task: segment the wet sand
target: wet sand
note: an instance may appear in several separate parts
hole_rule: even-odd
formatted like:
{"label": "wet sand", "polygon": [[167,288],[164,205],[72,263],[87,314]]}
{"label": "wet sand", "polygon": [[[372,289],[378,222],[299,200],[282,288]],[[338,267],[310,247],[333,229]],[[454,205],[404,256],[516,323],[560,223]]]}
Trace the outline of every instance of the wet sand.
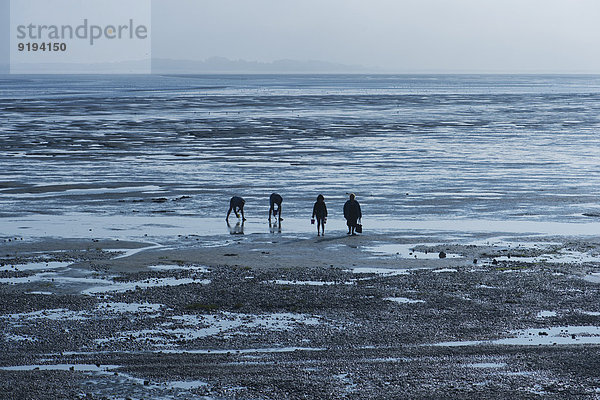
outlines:
{"label": "wet sand", "polygon": [[[7,119],[1,128],[0,236],[0,399],[159,399],[202,398],[206,399],[589,398],[600,397],[597,360],[600,341],[600,228],[597,166],[600,80],[593,76],[282,76],[32,76],[4,80],[0,108]],[[365,215],[363,237],[346,237],[341,212],[349,190],[357,194]],[[330,212],[326,236],[319,239],[308,221],[316,194],[323,192]],[[249,219],[244,227],[222,221],[231,195],[244,196]],[[268,195],[275,190],[284,196],[283,226],[267,226]]]}
{"label": "wet sand", "polygon": [[525,233],[416,230],[372,233],[350,238],[340,230],[331,230],[323,239],[311,233],[262,230],[263,232],[205,237],[190,233],[143,241],[115,237],[71,239],[7,236],[0,243],[0,319],[3,326],[0,357],[0,398],[46,399],[75,398],[337,399],[342,398],[597,398],[600,388],[597,378],[600,339],[600,237]]}
{"label": "wet sand", "polygon": [[366,215],[403,218],[454,219],[459,218],[585,222],[585,214],[598,214],[600,177],[597,173],[600,84],[599,76],[463,75],[275,75],[131,76],[31,75],[1,79],[0,112],[4,116],[1,128],[0,217],[80,213],[95,215],[210,217],[226,212],[230,196],[244,196],[248,215],[267,215],[269,194],[276,191],[284,197],[284,214],[298,218],[309,217],[317,194],[324,194],[332,219],[339,218],[349,190],[356,193]]}

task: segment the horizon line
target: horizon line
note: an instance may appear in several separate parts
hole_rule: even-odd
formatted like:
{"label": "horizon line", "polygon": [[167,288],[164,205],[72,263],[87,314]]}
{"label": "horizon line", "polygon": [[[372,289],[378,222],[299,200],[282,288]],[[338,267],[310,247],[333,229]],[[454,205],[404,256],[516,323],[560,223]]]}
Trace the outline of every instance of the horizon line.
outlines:
{"label": "horizon line", "polygon": [[416,71],[390,72],[375,71],[347,72],[313,72],[291,71],[272,71],[266,72],[244,71],[213,71],[183,72],[171,71],[157,72],[151,71],[150,73],[104,72],[106,73],[88,72],[54,73],[34,72],[22,73],[0,72],[0,76],[6,76],[57,75],[134,75],[143,76],[145,75],[170,76],[225,75],[253,75],[257,76],[282,75],[353,75],[357,76],[364,75],[379,75],[384,76],[405,75],[410,76],[421,75],[425,76],[438,75],[522,75],[555,76],[565,75],[576,76],[589,76],[600,75],[600,72],[578,71],[524,71],[520,72],[514,71]]}

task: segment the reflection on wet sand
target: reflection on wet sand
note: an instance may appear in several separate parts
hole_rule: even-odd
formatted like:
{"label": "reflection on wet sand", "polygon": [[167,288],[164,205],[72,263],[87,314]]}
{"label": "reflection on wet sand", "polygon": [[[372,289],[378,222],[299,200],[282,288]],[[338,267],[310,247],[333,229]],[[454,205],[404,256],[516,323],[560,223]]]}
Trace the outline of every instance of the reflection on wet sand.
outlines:
{"label": "reflection on wet sand", "polygon": [[271,234],[277,233],[281,233],[282,231],[281,224],[281,220],[272,223],[269,219],[269,229]]}
{"label": "reflection on wet sand", "polygon": [[232,227],[230,223],[227,220],[227,226],[229,230],[231,235],[244,235],[244,221],[241,222],[239,221]]}

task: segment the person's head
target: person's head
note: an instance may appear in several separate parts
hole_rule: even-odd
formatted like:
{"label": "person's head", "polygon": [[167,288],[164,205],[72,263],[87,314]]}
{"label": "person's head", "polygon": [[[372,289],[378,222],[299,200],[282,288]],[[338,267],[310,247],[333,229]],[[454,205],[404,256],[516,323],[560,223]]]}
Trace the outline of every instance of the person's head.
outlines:
{"label": "person's head", "polygon": [[356,197],[354,193],[351,193],[349,196],[350,200],[355,200],[355,196]]}
{"label": "person's head", "polygon": [[317,197],[317,202],[324,202],[324,196],[321,194],[320,193]]}

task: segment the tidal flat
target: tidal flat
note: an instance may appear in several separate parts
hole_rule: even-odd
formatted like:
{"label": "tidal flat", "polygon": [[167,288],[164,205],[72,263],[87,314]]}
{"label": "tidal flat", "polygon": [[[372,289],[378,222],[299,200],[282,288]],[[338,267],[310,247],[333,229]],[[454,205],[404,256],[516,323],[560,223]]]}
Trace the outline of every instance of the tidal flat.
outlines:
{"label": "tidal flat", "polygon": [[[110,239],[62,239],[4,238],[0,244],[0,318],[2,325],[0,368],[1,398],[46,399],[64,398],[131,399],[202,398],[206,399],[473,398],[595,397],[600,389],[596,374],[600,352],[600,288],[599,239],[520,234],[516,235],[473,234],[459,241],[439,232],[410,243],[404,235],[385,233],[351,237],[337,231],[322,238],[304,234],[292,238],[271,233],[240,236],[221,246],[202,246],[194,236],[178,236],[166,245]],[[454,256],[440,259],[440,251]]]}

